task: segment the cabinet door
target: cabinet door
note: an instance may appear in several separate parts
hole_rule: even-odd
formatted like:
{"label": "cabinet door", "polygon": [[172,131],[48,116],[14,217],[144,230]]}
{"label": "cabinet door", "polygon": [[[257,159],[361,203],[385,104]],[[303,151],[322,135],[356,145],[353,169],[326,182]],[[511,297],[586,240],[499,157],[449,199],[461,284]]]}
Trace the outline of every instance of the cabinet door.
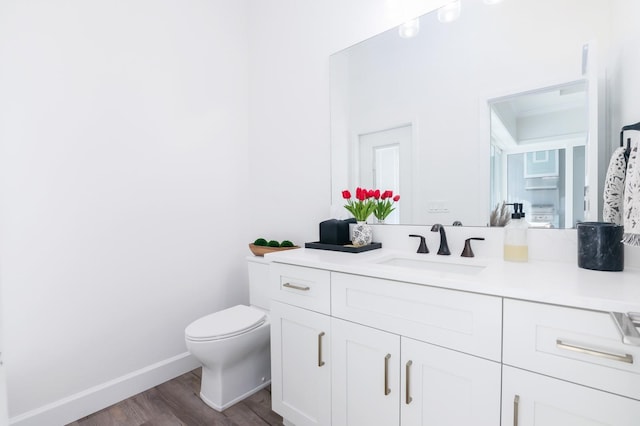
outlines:
{"label": "cabinet door", "polygon": [[376,425],[392,426],[399,425],[400,417],[399,409],[400,387],[399,367],[400,363],[400,336],[338,319],[332,318],[332,411],[332,426],[353,426]]}
{"label": "cabinet door", "polygon": [[638,425],[640,417],[640,401],[635,400],[586,387],[511,367],[503,366],[503,385],[502,426],[546,426],[551,425],[574,426],[600,426],[604,425],[627,426]]}
{"label": "cabinet door", "polygon": [[295,426],[328,426],[331,421],[331,389],[330,330],[331,322],[328,316],[278,302],[272,300],[271,311],[271,357],[272,379],[272,408]]}
{"label": "cabinet door", "polygon": [[458,425],[493,426],[500,424],[501,367],[499,363],[403,337],[401,347],[402,353],[401,370],[403,387],[401,398],[401,417],[403,426]]}

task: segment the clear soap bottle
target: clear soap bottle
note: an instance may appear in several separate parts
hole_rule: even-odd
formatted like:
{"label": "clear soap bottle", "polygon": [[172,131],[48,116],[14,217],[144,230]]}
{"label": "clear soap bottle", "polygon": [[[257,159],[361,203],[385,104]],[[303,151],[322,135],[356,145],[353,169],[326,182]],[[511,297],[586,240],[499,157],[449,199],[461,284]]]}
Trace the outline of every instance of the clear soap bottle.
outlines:
{"label": "clear soap bottle", "polygon": [[528,250],[527,235],[529,226],[525,219],[525,215],[522,203],[513,203],[514,209],[514,213],[512,213],[511,220],[505,228],[504,239],[504,261],[523,262],[528,262]]}

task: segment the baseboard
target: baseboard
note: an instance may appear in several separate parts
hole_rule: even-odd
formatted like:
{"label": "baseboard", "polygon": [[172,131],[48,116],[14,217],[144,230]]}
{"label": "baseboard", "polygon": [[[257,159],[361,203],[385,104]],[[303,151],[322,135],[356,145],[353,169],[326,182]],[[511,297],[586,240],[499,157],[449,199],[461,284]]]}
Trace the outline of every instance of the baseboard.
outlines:
{"label": "baseboard", "polygon": [[167,381],[196,368],[201,364],[186,352],[159,362],[115,379],[93,387],[57,401],[11,418],[8,424],[20,426],[65,425]]}

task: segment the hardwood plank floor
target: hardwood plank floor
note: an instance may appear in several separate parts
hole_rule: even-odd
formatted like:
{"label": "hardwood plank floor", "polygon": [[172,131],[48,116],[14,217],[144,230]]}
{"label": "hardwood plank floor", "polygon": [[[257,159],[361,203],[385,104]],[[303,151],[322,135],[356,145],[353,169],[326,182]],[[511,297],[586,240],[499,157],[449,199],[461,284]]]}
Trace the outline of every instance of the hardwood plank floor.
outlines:
{"label": "hardwood plank floor", "polygon": [[271,410],[271,401],[270,388],[263,389],[245,400],[238,403],[221,413],[209,407],[199,398],[201,368],[192,371],[104,409],[72,423],[66,426],[196,426],[200,425],[227,426],[282,426],[282,418]]}

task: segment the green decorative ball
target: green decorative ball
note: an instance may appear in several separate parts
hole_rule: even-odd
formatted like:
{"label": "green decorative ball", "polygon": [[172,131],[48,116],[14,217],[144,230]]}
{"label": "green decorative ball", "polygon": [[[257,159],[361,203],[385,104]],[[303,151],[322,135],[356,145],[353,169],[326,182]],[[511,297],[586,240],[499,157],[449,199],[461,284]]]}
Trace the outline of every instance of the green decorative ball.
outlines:
{"label": "green decorative ball", "polygon": [[267,244],[267,246],[272,247],[280,247],[280,243],[278,241],[274,240],[270,240]]}
{"label": "green decorative ball", "polygon": [[287,240],[285,240],[280,243],[281,248],[282,247],[294,247],[294,245],[291,241]]}
{"label": "green decorative ball", "polygon": [[254,245],[259,246],[267,246],[268,244],[267,240],[263,238],[259,238],[255,240]]}

